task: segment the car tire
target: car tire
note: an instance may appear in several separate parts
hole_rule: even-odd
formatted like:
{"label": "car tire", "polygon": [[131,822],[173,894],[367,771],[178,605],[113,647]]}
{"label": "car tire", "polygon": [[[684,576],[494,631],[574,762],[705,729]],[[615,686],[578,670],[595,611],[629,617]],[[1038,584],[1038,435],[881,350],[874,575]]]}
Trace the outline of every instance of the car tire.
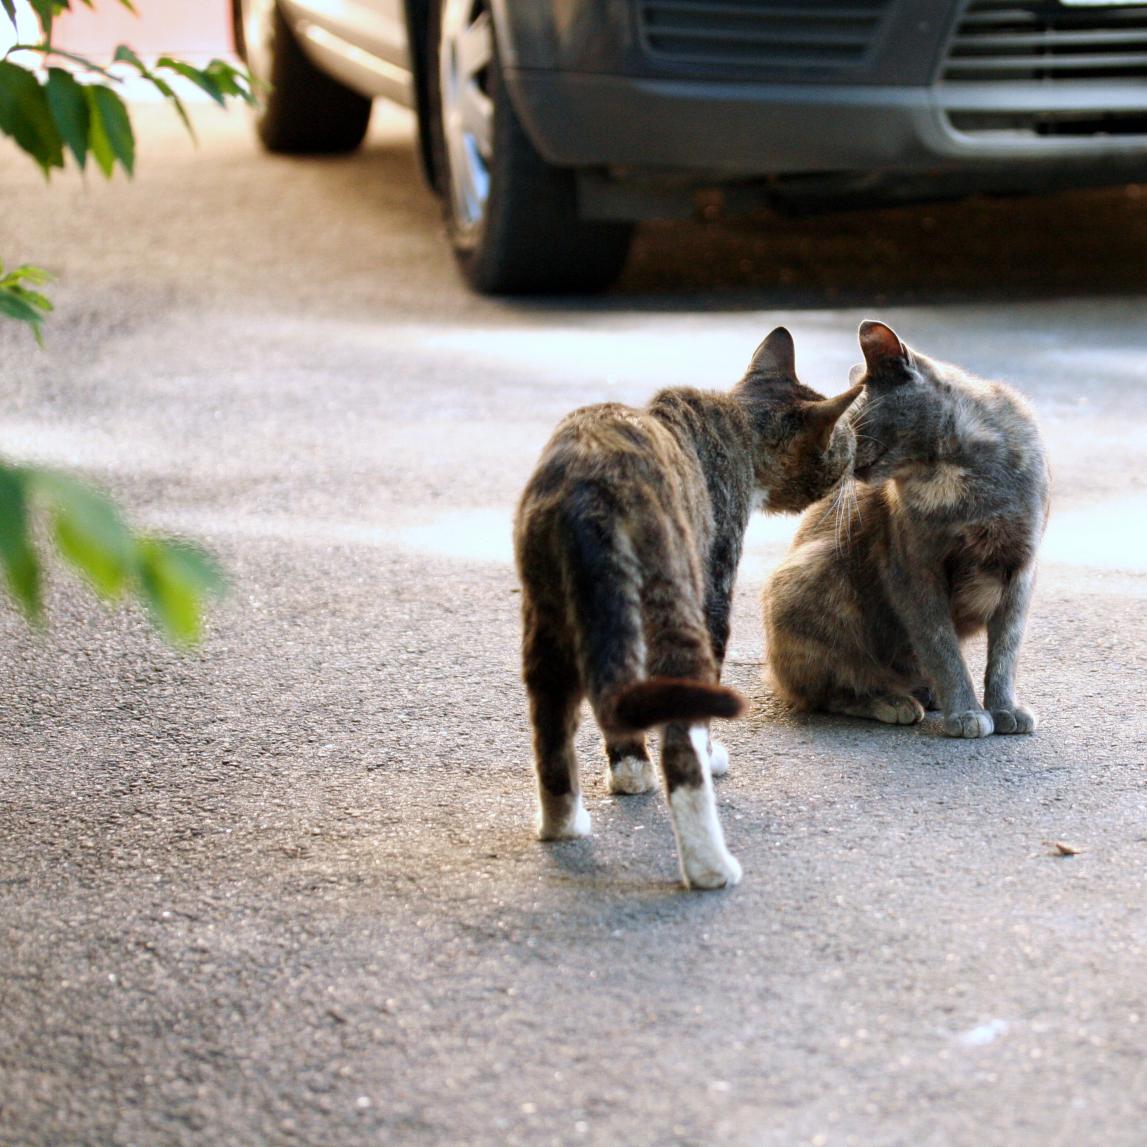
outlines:
{"label": "car tire", "polygon": [[435,0],[428,26],[428,58],[431,139],[438,192],[441,196],[448,235],[460,269],[470,286],[484,294],[550,293],[596,291],[613,283],[624,265],[633,229],[629,223],[586,221],[578,216],[576,174],[546,163],[532,145],[515,112],[503,82],[492,13],[486,0]]}
{"label": "car tire", "polygon": [[289,154],[327,154],[351,152],[361,144],[367,129],[373,102],[327,75],[310,63],[276,0],[242,0],[242,37],[247,63],[255,77],[268,86],[259,96],[255,114],[257,135],[268,151]]}

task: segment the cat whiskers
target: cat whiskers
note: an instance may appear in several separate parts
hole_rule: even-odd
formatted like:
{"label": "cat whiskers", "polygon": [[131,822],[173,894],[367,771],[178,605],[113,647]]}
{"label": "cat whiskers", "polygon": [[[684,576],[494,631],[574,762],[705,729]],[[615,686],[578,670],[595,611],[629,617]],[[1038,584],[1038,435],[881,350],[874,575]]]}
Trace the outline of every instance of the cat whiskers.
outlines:
{"label": "cat whiskers", "polygon": [[837,488],[830,511],[835,514],[834,531],[835,548],[838,553],[843,552],[842,537],[845,544],[851,544],[851,525],[854,515],[859,519],[859,505],[855,490],[855,480],[850,477],[843,480]]}
{"label": "cat whiskers", "polygon": [[864,403],[859,408],[854,419],[854,423],[859,423],[868,415],[875,411],[888,399],[889,395],[883,395],[871,400],[866,399]]}

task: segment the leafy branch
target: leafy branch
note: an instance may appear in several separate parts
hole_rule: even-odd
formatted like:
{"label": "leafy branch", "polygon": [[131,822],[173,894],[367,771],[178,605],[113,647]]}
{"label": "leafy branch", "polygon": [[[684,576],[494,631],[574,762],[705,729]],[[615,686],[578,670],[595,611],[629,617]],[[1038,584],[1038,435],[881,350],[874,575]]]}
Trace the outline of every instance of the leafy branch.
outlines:
{"label": "leafy branch", "polygon": [[3,262],[0,262],[0,315],[26,323],[30,326],[39,344],[43,347],[42,323],[47,314],[53,310],[53,304],[45,295],[33,288],[46,285],[53,277],[43,269],[29,265],[22,265],[4,274]]}
{"label": "leafy branch", "polygon": [[33,542],[35,519],[42,519],[59,554],[75,568],[101,597],[111,602],[130,594],[146,602],[155,624],[176,644],[193,644],[201,637],[201,597],[221,592],[225,583],[220,568],[204,551],[190,543],[132,532],[112,500],[66,474],[39,468],[4,466],[0,468],[0,558],[4,564],[7,587],[29,620],[38,625],[43,621],[42,564]]}
{"label": "leafy branch", "polygon": [[[222,591],[225,582],[218,566],[203,550],[193,544],[132,531],[113,501],[84,483],[56,471],[0,463],[0,578],[29,621],[39,626],[43,618],[43,567],[34,539],[45,533],[61,556],[107,601],[133,596],[145,604],[154,623],[173,644],[192,645],[201,637],[204,598]],[[52,45],[56,17],[72,8],[71,0],[28,0],[40,27],[40,41],[14,44],[0,60],[0,134],[7,135],[39,166],[46,178],[65,165],[68,153],[81,171],[90,157],[108,179],[117,165],[130,177],[135,169],[136,141],[129,111],[116,89],[132,71],[149,83],[175,111],[194,140],[194,131],[187,109],[170,81],[181,79],[195,85],[223,107],[229,98],[254,103],[253,81],[250,74],[216,58],[201,69],[167,55],[148,65],[127,45],[120,45],[107,65]],[[46,270],[25,264],[6,272],[0,262],[0,317],[26,324],[42,347],[43,323],[54,307],[41,289],[53,278]],[[0,0],[0,9],[19,37],[16,0]],[[13,60],[23,53],[39,56],[39,65],[31,68]],[[132,0],[116,0],[123,7],[135,13]],[[94,8],[94,0],[79,0],[86,8]]]}

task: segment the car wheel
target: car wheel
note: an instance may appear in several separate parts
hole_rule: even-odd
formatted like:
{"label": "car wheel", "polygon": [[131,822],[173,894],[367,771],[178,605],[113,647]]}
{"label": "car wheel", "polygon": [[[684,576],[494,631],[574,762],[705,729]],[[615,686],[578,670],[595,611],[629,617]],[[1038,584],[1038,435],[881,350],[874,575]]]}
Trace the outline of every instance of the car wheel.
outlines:
{"label": "car wheel", "polygon": [[633,229],[629,223],[583,221],[578,217],[575,173],[548,165],[535,150],[516,115],[503,84],[492,14],[486,0],[438,0],[429,23],[431,126],[435,165],[450,241],[463,274],[473,289],[490,294],[598,290],[615,280],[624,263]]}
{"label": "car wheel", "polygon": [[352,151],[364,140],[373,102],[322,72],[309,61],[275,0],[242,0],[242,36],[247,63],[254,76],[266,86],[259,96],[255,115],[258,137],[269,151],[281,153],[336,153]]}

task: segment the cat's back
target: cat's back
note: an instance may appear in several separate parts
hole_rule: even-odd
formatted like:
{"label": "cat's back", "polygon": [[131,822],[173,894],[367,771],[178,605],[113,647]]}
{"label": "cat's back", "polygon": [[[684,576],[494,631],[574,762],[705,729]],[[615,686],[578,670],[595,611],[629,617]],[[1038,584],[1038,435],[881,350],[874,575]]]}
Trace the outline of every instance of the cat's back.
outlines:
{"label": "cat's back", "polygon": [[678,440],[662,421],[645,411],[617,403],[603,403],[581,408],[570,413],[559,423],[545,447],[533,476],[527,486],[524,501],[559,498],[575,486],[585,483],[612,488],[621,497],[640,488],[672,488],[674,474],[679,475],[687,460]]}
{"label": "cat's back", "polygon": [[979,472],[1000,491],[1010,491],[1013,503],[1018,495],[1040,504],[1046,500],[1048,483],[1046,454],[1035,412],[1028,401],[1017,389],[1004,382],[985,380],[944,364],[954,410],[954,428],[961,463],[974,473]]}

